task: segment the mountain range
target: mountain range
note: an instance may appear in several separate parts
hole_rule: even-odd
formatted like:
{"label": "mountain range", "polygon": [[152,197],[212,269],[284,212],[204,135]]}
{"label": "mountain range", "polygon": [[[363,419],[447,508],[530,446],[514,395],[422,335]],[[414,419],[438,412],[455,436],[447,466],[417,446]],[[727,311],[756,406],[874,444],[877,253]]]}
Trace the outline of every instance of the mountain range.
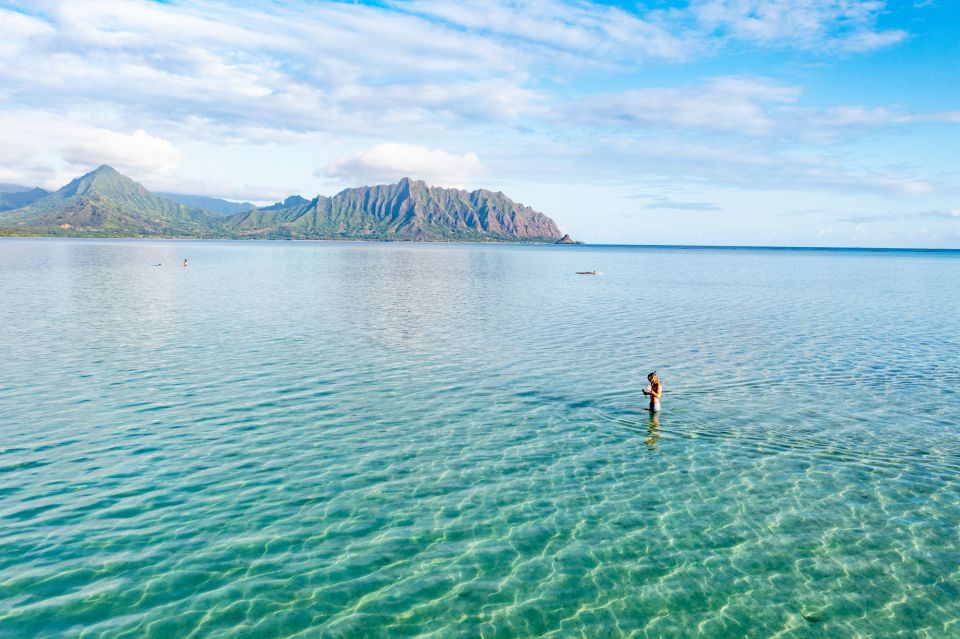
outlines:
{"label": "mountain range", "polygon": [[105,164],[52,193],[8,185],[9,189],[0,192],[0,234],[114,237],[169,237],[290,239],[355,239],[431,241],[504,241],[555,242],[563,236],[552,219],[499,193],[485,190],[468,191],[427,186],[423,181],[404,178],[399,183],[346,189],[333,197],[319,196],[309,200],[296,195],[270,206],[256,208],[250,203],[239,204],[220,199],[171,193],[155,194]]}
{"label": "mountain range", "polygon": [[45,189],[25,187],[9,184],[0,184],[0,211],[4,211],[19,208],[27,205],[49,194]]}
{"label": "mountain range", "polygon": [[239,203],[213,197],[165,192],[156,192],[155,195],[178,203],[203,209],[209,212],[225,215],[229,215],[248,211],[257,208],[255,204],[248,202]]}

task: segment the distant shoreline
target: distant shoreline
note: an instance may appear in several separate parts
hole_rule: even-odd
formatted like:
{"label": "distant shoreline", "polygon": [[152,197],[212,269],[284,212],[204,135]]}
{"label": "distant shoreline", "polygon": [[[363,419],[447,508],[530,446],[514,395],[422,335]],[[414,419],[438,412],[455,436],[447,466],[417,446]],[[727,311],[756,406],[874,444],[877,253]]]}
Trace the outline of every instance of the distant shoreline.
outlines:
{"label": "distant shoreline", "polygon": [[49,235],[0,232],[0,240],[16,239],[70,240],[150,241],[175,242],[185,241],[198,242],[268,242],[274,243],[295,242],[313,242],[424,245],[449,245],[453,244],[513,246],[549,246],[615,249],[695,250],[811,252],[940,253],[960,254],[960,248],[886,247],[853,247],[750,245],[645,244],[603,244],[599,243],[561,244],[549,242],[499,240],[425,240],[338,238],[248,238],[224,237],[132,236],[64,235]]}
{"label": "distant shoreline", "polygon": [[350,237],[336,238],[268,238],[251,236],[247,237],[202,237],[180,236],[147,236],[56,234],[51,235],[24,233],[12,233],[0,229],[0,239],[44,239],[67,240],[127,240],[150,241],[225,241],[248,242],[358,242],[374,244],[485,244],[508,245],[539,245],[576,246],[572,244],[558,244],[557,242],[524,240],[490,239],[469,240],[463,239],[437,239],[427,240],[405,239],[370,239]]}
{"label": "distant shoreline", "polygon": [[348,188],[331,197],[317,195],[312,201],[295,194],[273,205],[225,215],[157,196],[137,182],[105,164],[73,180],[53,193],[38,189],[29,192],[32,200],[16,208],[0,209],[0,235],[113,238],[142,237],[200,239],[364,239],[376,241],[434,241],[572,243],[549,216],[508,198],[504,193],[480,189],[471,192],[429,186],[423,181],[404,178],[394,184]]}

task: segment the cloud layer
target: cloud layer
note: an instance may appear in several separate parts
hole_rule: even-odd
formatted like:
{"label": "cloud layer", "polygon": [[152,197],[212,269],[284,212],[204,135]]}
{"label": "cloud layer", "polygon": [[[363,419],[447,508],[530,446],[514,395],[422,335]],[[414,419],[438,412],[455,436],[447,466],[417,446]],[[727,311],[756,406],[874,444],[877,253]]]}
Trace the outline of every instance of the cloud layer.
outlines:
{"label": "cloud layer", "polygon": [[874,0],[859,1],[843,0],[696,0],[690,5],[698,23],[703,27],[731,38],[778,47],[790,47],[836,51],[844,50],[861,52],[897,44],[909,36],[901,29],[879,29],[876,24],[885,7],[885,2]]}
{"label": "cloud layer", "polygon": [[[262,200],[292,188],[305,191],[412,176],[451,186],[479,187],[478,179],[525,183],[642,186],[660,196],[650,207],[692,211],[730,209],[700,187],[807,191],[823,194],[880,194],[919,199],[955,190],[950,174],[901,161],[896,155],[861,151],[878,136],[917,135],[926,128],[958,126],[960,107],[938,103],[930,110],[810,89],[806,80],[833,63],[907,45],[917,36],[888,21],[892,7],[880,0],[696,0],[629,5],[573,0],[395,0],[373,3],[189,0],[166,2],[94,0],[0,1],[0,181],[54,186],[105,161],[154,187]],[[692,197],[675,199],[666,189],[687,184]]]}
{"label": "cloud layer", "polygon": [[[687,7],[634,13],[606,5],[574,0],[467,0],[414,0],[378,6],[338,3],[241,4],[187,0],[168,4],[142,1],[47,0],[40,2],[0,3],[0,83],[7,94],[16,94],[19,107],[50,109],[53,94],[72,108],[107,102],[126,128],[179,129],[185,121],[212,123],[209,135],[243,137],[265,131],[319,131],[386,137],[402,129],[437,132],[447,127],[484,125],[520,128],[534,127],[566,100],[563,87],[579,73],[623,73],[651,61],[675,63],[712,55],[730,41],[746,41],[760,46],[847,47],[851,41],[893,44],[893,36],[874,27],[884,4],[876,1],[832,0],[700,0]],[[720,128],[741,119],[757,100],[790,101],[792,89],[720,79],[707,85],[711,94],[697,96],[676,88],[630,90],[611,96],[613,114],[631,108],[635,122],[702,123],[704,106],[726,109],[715,116]]]}
{"label": "cloud layer", "polygon": [[422,179],[433,185],[462,188],[469,184],[472,178],[481,172],[483,168],[477,155],[473,153],[458,155],[417,145],[384,143],[358,153],[339,157],[326,167],[326,174],[353,183],[373,183],[394,182],[404,177]]}

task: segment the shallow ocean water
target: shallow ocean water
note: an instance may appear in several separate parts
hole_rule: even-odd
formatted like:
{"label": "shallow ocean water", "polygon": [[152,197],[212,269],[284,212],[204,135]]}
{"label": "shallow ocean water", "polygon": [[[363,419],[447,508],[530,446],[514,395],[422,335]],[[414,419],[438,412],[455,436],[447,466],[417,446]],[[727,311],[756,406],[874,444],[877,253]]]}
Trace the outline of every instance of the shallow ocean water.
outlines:
{"label": "shallow ocean water", "polygon": [[[122,241],[6,239],[0,250],[0,637],[960,637],[960,253],[332,243]],[[654,368],[664,380],[663,412],[651,419],[640,391]]]}

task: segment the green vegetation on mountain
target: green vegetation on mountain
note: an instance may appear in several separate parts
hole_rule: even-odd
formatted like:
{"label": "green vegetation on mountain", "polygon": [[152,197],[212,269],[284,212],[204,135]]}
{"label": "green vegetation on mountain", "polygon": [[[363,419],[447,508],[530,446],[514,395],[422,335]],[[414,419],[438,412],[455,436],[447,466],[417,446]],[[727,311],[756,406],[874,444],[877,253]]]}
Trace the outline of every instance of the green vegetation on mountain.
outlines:
{"label": "green vegetation on mountain", "polygon": [[502,193],[483,190],[468,192],[463,190],[429,187],[423,182],[405,178],[396,184],[347,189],[332,197],[319,196],[309,201],[302,198],[289,198],[286,202],[229,218],[226,222],[227,227],[243,235],[262,237],[404,240],[434,241],[442,240],[495,241],[556,241],[562,235],[551,218],[528,207],[515,203]]}
{"label": "green vegetation on mountain", "polygon": [[0,228],[7,230],[23,230],[32,235],[42,231],[55,235],[139,236],[165,236],[202,237],[216,234],[217,218],[200,209],[183,205],[157,197],[141,185],[122,175],[109,166],[105,165],[74,180],[59,190],[44,196],[24,207],[0,213]]}
{"label": "green vegetation on mountain", "polygon": [[23,189],[0,191],[0,211],[5,211],[20,208],[29,205],[48,194],[48,192],[39,188],[25,188]]}
{"label": "green vegetation on mountain", "polygon": [[551,218],[509,199],[503,193],[484,190],[468,191],[427,186],[424,182],[405,178],[396,184],[347,189],[332,197],[318,196],[311,201],[296,195],[276,204],[226,216],[156,196],[141,185],[105,165],[53,193],[45,194],[18,208],[0,212],[0,234],[130,237],[193,237],[285,239],[354,239],[432,241],[515,241],[556,242],[562,235]]}

